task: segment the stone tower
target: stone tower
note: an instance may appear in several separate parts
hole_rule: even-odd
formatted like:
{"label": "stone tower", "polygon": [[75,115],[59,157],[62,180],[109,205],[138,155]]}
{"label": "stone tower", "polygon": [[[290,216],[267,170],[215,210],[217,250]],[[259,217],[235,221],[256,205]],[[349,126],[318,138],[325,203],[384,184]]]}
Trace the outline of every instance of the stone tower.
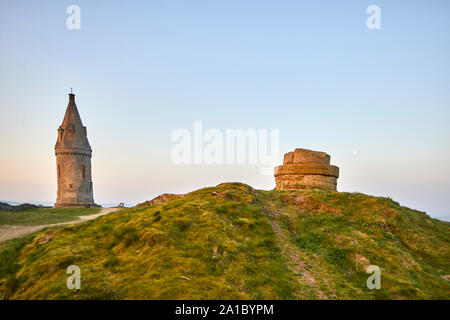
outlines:
{"label": "stone tower", "polygon": [[324,152],[321,152],[298,148],[294,151],[285,154],[283,165],[276,167],[274,172],[276,184],[275,190],[309,189],[319,189],[337,191],[337,179],[339,176],[339,168],[330,164],[330,156]]}
{"label": "stone tower", "polygon": [[93,197],[93,190],[91,174],[91,161],[92,151],[88,140],[86,127],[83,126],[75,101],[75,94],[69,93],[69,101],[63,121],[58,130],[58,136],[55,148],[57,171],[57,182],[58,186],[57,195],[55,206],[59,207],[72,206],[88,206],[95,205]]}

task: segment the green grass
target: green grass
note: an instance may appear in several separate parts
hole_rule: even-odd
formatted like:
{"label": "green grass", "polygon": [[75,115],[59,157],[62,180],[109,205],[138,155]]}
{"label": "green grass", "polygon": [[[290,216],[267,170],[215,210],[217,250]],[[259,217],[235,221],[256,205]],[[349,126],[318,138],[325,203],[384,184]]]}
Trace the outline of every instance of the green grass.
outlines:
{"label": "green grass", "polygon": [[0,210],[0,225],[22,225],[27,226],[49,224],[77,220],[79,216],[95,214],[99,212],[101,208],[93,207],[91,208],[35,208],[17,212]]}
{"label": "green grass", "polygon": [[[450,299],[450,284],[443,276],[450,274],[450,223],[429,218],[426,214],[403,207],[390,199],[374,197],[356,193],[342,193],[322,191],[259,191],[240,183],[228,183],[212,188],[205,188],[180,197],[173,197],[160,204],[143,205],[119,211],[79,225],[51,228],[54,233],[53,239],[45,244],[38,241],[49,229],[27,237],[0,244],[0,298],[12,299],[310,299],[322,296],[331,299]],[[66,288],[66,268],[73,263],[81,268],[81,290],[72,291]],[[373,264],[381,268],[382,290],[368,290],[366,267]],[[304,264],[307,269],[298,269],[293,262]],[[308,281],[306,276],[313,277],[315,282]]]}

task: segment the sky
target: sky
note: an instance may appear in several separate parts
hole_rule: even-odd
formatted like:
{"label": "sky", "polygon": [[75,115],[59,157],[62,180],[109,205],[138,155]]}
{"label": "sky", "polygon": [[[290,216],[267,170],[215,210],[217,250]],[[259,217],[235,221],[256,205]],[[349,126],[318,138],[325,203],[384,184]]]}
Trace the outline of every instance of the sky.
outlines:
{"label": "sky", "polygon": [[[94,198],[97,203],[139,203],[163,193],[182,193],[224,182],[239,181],[260,189],[274,189],[274,176],[260,174],[260,164],[174,164],[170,156],[175,144],[170,138],[175,129],[183,128],[193,132],[194,121],[201,121],[204,129],[279,129],[279,155],[300,148],[324,151],[331,155],[331,163],[340,167],[337,190],[389,197],[408,207],[423,211],[435,218],[450,220],[450,2],[446,0],[400,1],[269,1],[259,0],[197,1],[42,1],[2,0],[0,6],[0,200],[53,202],[56,198],[56,170],[54,146],[67,104],[70,87],[75,91],[77,104],[93,150],[92,167]],[[366,25],[370,4],[380,7],[381,30],[369,30]],[[80,29],[68,29],[66,21],[71,16],[66,11],[71,4],[80,7]]]}

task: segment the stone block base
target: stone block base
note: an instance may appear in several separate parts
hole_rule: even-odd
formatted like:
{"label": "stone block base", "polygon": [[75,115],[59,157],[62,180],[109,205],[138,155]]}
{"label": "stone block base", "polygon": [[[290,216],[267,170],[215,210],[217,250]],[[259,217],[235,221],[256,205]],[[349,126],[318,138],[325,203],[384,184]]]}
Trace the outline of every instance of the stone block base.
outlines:
{"label": "stone block base", "polygon": [[54,205],[55,209],[57,207],[62,207],[83,208],[95,207],[99,207],[99,205],[95,204],[71,204],[55,203]]}
{"label": "stone block base", "polygon": [[290,174],[286,175],[282,175],[275,177],[276,185],[275,190],[284,190],[307,189],[316,189],[336,191],[337,189],[337,179],[336,177],[316,175],[297,175]]}
{"label": "stone block base", "polygon": [[330,164],[330,156],[324,152],[320,152],[303,149],[297,149],[284,155],[284,164],[275,168],[274,172],[276,185],[275,190],[282,190],[309,189],[316,189],[336,191],[337,189],[337,179],[339,175],[339,168]]}

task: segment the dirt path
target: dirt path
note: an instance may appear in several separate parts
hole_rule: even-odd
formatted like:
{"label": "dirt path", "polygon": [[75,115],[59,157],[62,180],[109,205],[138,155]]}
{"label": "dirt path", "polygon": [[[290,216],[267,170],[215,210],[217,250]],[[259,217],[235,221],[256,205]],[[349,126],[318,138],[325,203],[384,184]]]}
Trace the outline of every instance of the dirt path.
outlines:
{"label": "dirt path", "polygon": [[[289,239],[289,234],[287,230],[283,230],[278,223],[275,218],[274,219],[270,219],[272,227],[277,237],[278,244],[280,245],[283,255],[287,258],[289,262],[289,266],[294,273],[300,275],[297,279],[299,282],[299,284],[305,283],[316,290],[319,299],[328,299],[328,297],[318,288],[318,284],[314,276],[304,262],[299,258],[300,254],[299,250]],[[274,210],[271,210],[271,213],[275,215],[279,215],[280,213]]]}
{"label": "dirt path", "polygon": [[99,213],[90,215],[79,216],[79,220],[58,223],[52,224],[41,225],[31,226],[19,226],[21,225],[13,226],[0,226],[0,242],[16,238],[21,237],[28,234],[36,232],[44,228],[48,227],[64,225],[75,224],[81,223],[85,221],[91,220],[104,215],[120,210],[120,208],[102,208]]}

